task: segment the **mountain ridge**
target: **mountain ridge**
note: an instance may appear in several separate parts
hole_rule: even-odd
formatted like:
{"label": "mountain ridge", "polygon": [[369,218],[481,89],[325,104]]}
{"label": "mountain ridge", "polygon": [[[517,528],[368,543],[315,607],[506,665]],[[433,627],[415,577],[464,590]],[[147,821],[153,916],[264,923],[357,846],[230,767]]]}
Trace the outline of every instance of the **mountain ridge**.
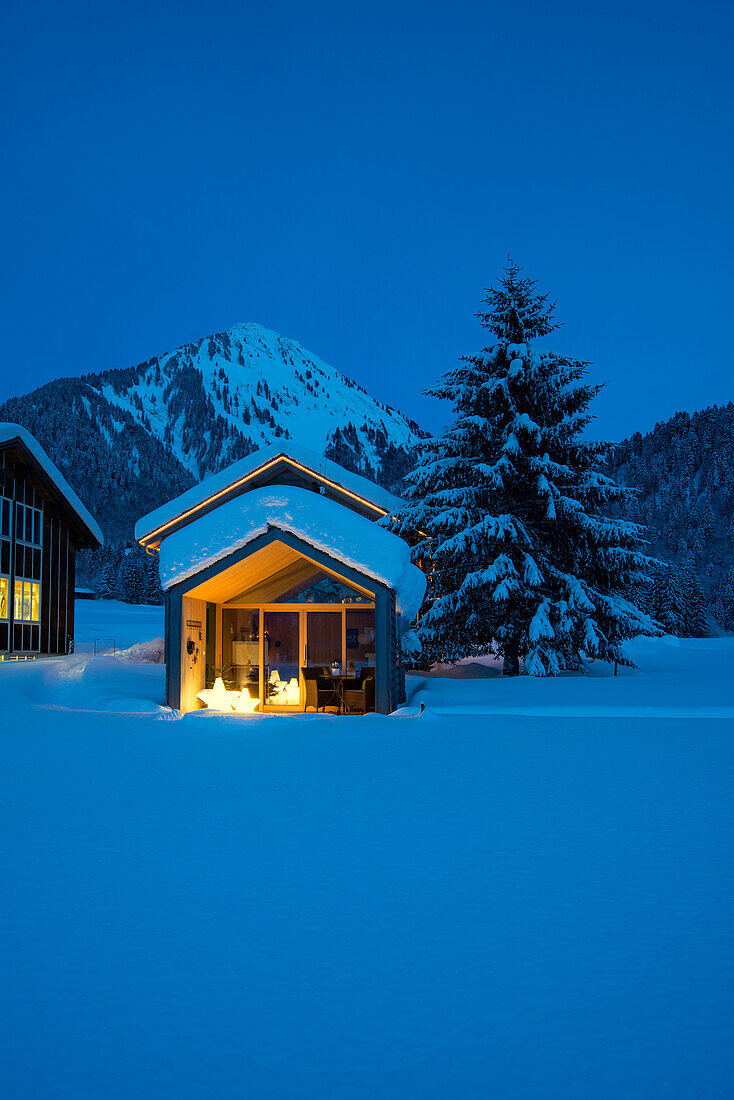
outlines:
{"label": "mountain ridge", "polygon": [[[384,449],[390,439],[398,446],[411,446],[423,434],[417,423],[368,394],[362,386],[293,340],[253,322],[239,322],[223,332],[211,334],[133,367],[88,374],[83,379],[168,445],[184,467],[198,478],[281,436],[321,453],[333,445],[337,429],[343,432],[351,423],[360,438],[359,457],[379,475]],[[197,402],[211,415],[205,439],[198,442],[187,435],[188,419]]]}
{"label": "mountain ridge", "polygon": [[[240,322],[225,331],[208,335],[138,364],[57,379],[0,405],[0,418],[24,425],[40,443],[99,521],[110,547],[132,545],[134,522],[200,480],[263,446],[291,440],[389,488],[396,487],[408,466],[411,447],[426,435],[416,422],[371,396],[365,388],[291,339],[253,322]],[[81,557],[79,575],[91,584],[103,566]]]}

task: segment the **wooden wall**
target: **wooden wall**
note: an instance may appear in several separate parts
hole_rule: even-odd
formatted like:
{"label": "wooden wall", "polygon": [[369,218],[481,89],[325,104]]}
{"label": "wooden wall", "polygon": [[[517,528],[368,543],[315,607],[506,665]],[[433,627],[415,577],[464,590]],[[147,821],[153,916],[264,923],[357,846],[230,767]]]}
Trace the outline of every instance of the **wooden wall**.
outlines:
{"label": "wooden wall", "polygon": [[[14,448],[0,448],[0,492],[11,521],[0,533],[0,571],[7,584],[8,598],[5,618],[0,621],[0,652],[22,654],[66,654],[74,636],[75,553],[78,539],[69,523],[68,513],[49,497],[48,487],[26,463]],[[15,618],[15,580],[39,584],[40,614],[36,620]],[[40,526],[35,524],[31,533],[24,529],[24,509],[32,509],[40,518]]]}
{"label": "wooden wall", "polygon": [[406,700],[405,668],[401,659],[395,594],[390,592],[390,667],[389,671],[391,688],[390,689],[390,710],[394,710],[398,706],[403,704]]}
{"label": "wooden wall", "polygon": [[68,639],[74,637],[75,550],[66,523],[51,509],[44,509],[43,534],[43,569],[41,591],[41,653],[67,653]]}
{"label": "wooden wall", "polygon": [[[179,708],[183,713],[201,708],[203,704],[197,699],[197,692],[205,687],[206,655],[206,601],[186,596],[181,598],[180,643],[181,690]],[[188,648],[189,639],[194,642],[194,652],[189,655]]]}

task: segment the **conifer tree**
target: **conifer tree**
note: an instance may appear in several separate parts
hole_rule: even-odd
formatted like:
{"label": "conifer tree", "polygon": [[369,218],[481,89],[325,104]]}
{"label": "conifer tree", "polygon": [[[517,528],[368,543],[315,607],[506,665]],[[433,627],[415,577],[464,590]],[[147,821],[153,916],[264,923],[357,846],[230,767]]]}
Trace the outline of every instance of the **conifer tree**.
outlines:
{"label": "conifer tree", "polygon": [[119,598],[126,602],[136,604],[144,602],[144,583],[143,572],[144,564],[143,560],[144,554],[139,548],[134,547],[127,550],[120,569],[118,582]]}
{"label": "conifer tree", "polygon": [[681,581],[684,604],[684,637],[705,637],[709,635],[709,628],[707,617],[706,600],[698,577],[685,565],[681,572]]}
{"label": "conifer tree", "polygon": [[159,565],[157,555],[151,555],[145,554],[143,561],[144,561],[143,600],[146,604],[155,605],[163,603],[163,594],[159,574]]}
{"label": "conifer tree", "polygon": [[612,502],[630,505],[633,494],[597,470],[608,446],[581,438],[592,418],[588,406],[601,387],[583,382],[588,365],[536,346],[555,329],[554,306],[516,264],[509,260],[499,281],[489,289],[479,319],[490,334],[490,343],[480,354],[466,358],[426,393],[452,402],[456,419],[442,434],[419,445],[419,463],[408,476],[407,505],[386,522],[413,544],[413,559],[422,562],[429,578],[427,602],[417,630],[425,659],[450,661],[493,652],[503,657],[507,674],[519,673],[522,659],[525,673],[539,677],[581,667],[581,653],[629,665],[620,644],[631,635],[657,633],[654,623],[634,604],[632,594],[645,577],[648,560],[643,553],[643,529],[637,524],[605,516],[604,508]]}
{"label": "conifer tree", "polygon": [[115,585],[116,579],[116,570],[112,561],[108,561],[103,568],[96,595],[97,599],[103,599],[108,600],[114,598]]}
{"label": "conifer tree", "polygon": [[674,565],[669,563],[655,570],[645,589],[641,602],[647,611],[660,625],[666,633],[678,636],[688,636],[688,610],[682,575]]}

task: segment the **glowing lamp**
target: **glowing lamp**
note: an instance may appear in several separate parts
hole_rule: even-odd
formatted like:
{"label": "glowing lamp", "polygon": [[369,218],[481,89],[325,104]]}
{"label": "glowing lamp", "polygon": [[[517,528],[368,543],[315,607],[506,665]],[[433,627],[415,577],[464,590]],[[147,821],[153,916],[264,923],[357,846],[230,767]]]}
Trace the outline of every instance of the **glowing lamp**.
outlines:
{"label": "glowing lamp", "polygon": [[235,701],[239,696],[241,692],[226,689],[221,677],[216,677],[213,688],[209,689],[203,689],[197,693],[197,697],[210,709],[218,711],[232,711]]}
{"label": "glowing lamp", "polygon": [[252,698],[247,690],[243,690],[240,694],[239,698],[233,703],[234,710],[238,713],[247,714],[253,714],[259,705],[259,700]]}
{"label": "glowing lamp", "polygon": [[300,689],[298,680],[294,677],[284,686],[284,694],[288,705],[297,705],[300,700]]}

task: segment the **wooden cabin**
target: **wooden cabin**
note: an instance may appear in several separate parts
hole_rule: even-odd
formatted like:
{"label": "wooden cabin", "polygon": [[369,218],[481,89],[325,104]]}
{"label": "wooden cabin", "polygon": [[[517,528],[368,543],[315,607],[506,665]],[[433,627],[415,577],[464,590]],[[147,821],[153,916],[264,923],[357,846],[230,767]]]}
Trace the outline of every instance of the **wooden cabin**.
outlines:
{"label": "wooden cabin", "polygon": [[66,654],[73,647],[74,631],[75,552],[82,548],[98,549],[102,544],[103,537],[98,525],[32,435],[20,425],[0,422],[0,659],[45,654]]}
{"label": "wooden cabin", "polygon": [[190,490],[139,521],[135,533],[142,547],[159,555],[161,582],[165,591],[167,703],[183,713],[207,705],[225,709],[283,712],[309,709],[345,712],[373,710],[388,714],[405,700],[405,684],[399,639],[418,611],[425,587],[425,576],[411,562],[408,544],[376,522],[403,502],[386,490],[320,456],[288,444],[258,451]]}

